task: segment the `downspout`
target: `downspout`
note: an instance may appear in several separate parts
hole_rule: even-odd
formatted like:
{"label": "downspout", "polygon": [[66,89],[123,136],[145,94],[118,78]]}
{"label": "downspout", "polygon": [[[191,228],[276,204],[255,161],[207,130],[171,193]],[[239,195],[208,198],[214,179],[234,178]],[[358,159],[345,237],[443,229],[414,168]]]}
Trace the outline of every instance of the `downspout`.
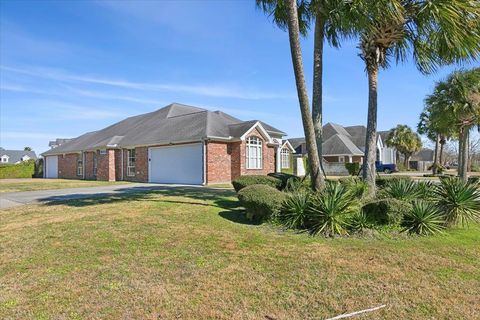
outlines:
{"label": "downspout", "polygon": [[124,150],[122,149],[120,149],[121,153],[121,179],[123,182],[124,178]]}

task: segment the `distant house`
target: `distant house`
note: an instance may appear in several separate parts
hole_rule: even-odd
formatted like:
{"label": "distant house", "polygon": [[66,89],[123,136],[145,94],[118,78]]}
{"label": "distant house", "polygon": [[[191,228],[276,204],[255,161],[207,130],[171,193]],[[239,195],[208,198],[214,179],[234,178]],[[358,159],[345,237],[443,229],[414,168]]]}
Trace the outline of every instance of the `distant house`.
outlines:
{"label": "distant house", "polygon": [[65,143],[66,143],[72,139],[60,138],[56,138],[58,139],[49,142],[49,147],[52,149],[60,146]]}
{"label": "distant house", "polygon": [[412,156],[409,162],[409,168],[412,169],[422,171],[428,171],[433,163],[434,159],[434,150],[428,148],[424,148]]}
{"label": "distant house", "polygon": [[17,164],[26,161],[31,160],[35,160],[38,158],[37,157],[34,151],[12,150],[6,150],[2,148],[0,148],[0,163],[3,164]]}
{"label": "distant house", "polygon": [[42,154],[45,158],[45,178],[56,178],[87,179],[114,181],[119,180],[164,183],[203,184],[228,182],[242,175],[265,174],[279,171],[290,164],[290,155],[293,151],[289,143],[282,140],[285,133],[259,120],[243,121],[220,111],[212,111],[176,103],[173,103],[156,111],[131,117],[97,131],[86,133],[76,138],[66,141],[54,141],[51,149]]}
{"label": "distant house", "polygon": [[[361,125],[357,126],[350,126],[344,127],[338,124],[328,123],[323,126],[323,143],[322,145],[323,159],[326,163],[345,163],[354,162],[363,163],[365,150],[366,134],[366,127]],[[388,131],[380,131],[377,135],[377,160],[386,163],[396,163],[395,149],[387,147],[385,143]],[[293,138],[288,140],[294,149],[296,154],[301,155],[306,155],[307,153],[305,138]]]}

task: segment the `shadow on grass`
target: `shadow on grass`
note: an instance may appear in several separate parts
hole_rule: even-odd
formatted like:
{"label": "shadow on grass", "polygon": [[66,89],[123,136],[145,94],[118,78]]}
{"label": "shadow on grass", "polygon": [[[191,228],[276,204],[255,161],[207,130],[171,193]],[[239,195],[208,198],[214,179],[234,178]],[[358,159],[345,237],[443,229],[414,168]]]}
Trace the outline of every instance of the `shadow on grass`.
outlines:
{"label": "shadow on grass", "polygon": [[[94,193],[84,193],[54,196],[46,197],[38,200],[46,206],[65,205],[75,207],[84,207],[105,204],[136,201],[147,201],[152,200],[154,196],[159,195],[170,197],[169,199],[157,199],[161,202],[183,204],[188,204],[194,206],[209,206],[218,207],[226,210],[219,213],[221,217],[236,223],[247,224],[258,224],[245,218],[244,210],[236,198],[233,190],[218,189],[205,187],[165,186],[152,187],[126,187],[112,192]],[[202,200],[207,202],[197,202],[192,200]]]}

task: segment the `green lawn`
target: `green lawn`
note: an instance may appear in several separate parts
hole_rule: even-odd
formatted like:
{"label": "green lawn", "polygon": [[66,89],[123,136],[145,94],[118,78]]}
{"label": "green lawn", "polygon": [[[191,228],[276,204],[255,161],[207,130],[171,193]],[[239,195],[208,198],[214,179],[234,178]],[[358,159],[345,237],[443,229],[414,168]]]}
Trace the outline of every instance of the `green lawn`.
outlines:
{"label": "green lawn", "polygon": [[426,238],[358,238],[324,239],[282,231],[270,225],[251,225],[245,221],[232,191],[188,188],[123,196],[18,207],[0,212],[0,318],[35,319],[321,319],[385,304],[386,308],[368,314],[367,319],[480,319],[480,226],[476,225],[467,230],[454,230],[445,235]]}
{"label": "green lawn", "polygon": [[83,187],[102,186],[114,184],[121,184],[130,183],[125,181],[113,182],[103,181],[81,180],[55,179],[0,179],[0,192],[10,192],[31,191],[40,190],[55,189],[70,188]]}

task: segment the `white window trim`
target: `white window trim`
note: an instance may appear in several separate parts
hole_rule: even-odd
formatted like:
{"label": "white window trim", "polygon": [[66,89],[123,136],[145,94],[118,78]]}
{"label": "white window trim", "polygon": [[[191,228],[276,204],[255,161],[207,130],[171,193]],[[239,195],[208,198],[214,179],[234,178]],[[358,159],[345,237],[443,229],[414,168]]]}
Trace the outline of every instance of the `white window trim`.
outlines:
{"label": "white window trim", "polygon": [[82,158],[78,158],[77,161],[77,176],[83,176],[83,160]]}
{"label": "white window trim", "polygon": [[[135,149],[127,149],[127,176],[132,177],[136,176],[135,175],[135,171],[136,155]],[[130,153],[133,151],[134,152],[134,156],[135,157],[131,157]],[[134,159],[134,162],[132,166],[131,159],[132,158]]]}
{"label": "white window trim", "polygon": [[[246,168],[248,169],[259,170],[263,169],[263,143],[261,139],[255,136],[251,136],[246,139]],[[256,150],[256,157],[251,157],[250,155],[252,150]],[[251,165],[251,160],[253,163],[253,165]]]}
{"label": "white window trim", "polygon": [[1,157],[1,162],[4,163],[8,163],[9,159],[10,158],[6,155],[5,155]]}
{"label": "white window trim", "polygon": [[281,151],[281,168],[284,169],[289,169],[290,167],[290,152],[288,149],[284,148]]}

